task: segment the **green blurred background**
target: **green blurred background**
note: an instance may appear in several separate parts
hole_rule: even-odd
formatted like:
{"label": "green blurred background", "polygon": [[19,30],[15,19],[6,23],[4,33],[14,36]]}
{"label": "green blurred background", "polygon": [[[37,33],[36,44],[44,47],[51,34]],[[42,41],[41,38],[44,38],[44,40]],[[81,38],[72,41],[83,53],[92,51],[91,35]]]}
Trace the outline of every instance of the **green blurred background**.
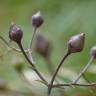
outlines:
{"label": "green blurred background", "polygon": [[[29,40],[30,40],[30,35],[32,31],[31,18],[32,15],[38,11],[41,11],[42,14],[44,19],[44,23],[40,29],[39,27],[38,33],[41,33],[45,38],[49,39],[53,46],[53,50],[51,56],[54,67],[55,69],[63,55],[66,51],[67,47],[67,42],[69,38],[73,35],[78,33],[83,32],[86,34],[86,38],[85,47],[82,53],[74,54],[71,55],[66,61],[64,67],[69,73],[69,71],[74,73],[75,74],[87,63],[90,57],[90,48],[96,44],[96,17],[96,1],[94,0],[0,0],[0,35],[1,35],[8,40],[9,40],[8,35],[9,27],[11,22],[14,22],[22,28],[24,32],[23,43],[24,47],[27,48]],[[14,87],[19,90],[23,91],[25,90],[29,91],[22,82],[19,77],[19,76],[12,66],[12,61],[17,58],[18,59],[19,58],[23,59],[23,63],[27,66],[26,69],[27,70],[28,65],[26,61],[22,55],[18,53],[14,52],[10,52],[0,59],[0,79],[6,80],[10,86]],[[33,56],[37,64],[38,69],[47,76],[49,74],[47,68],[46,63],[42,57],[37,54],[38,53],[33,52]],[[96,81],[96,71],[94,72],[88,71],[86,75],[88,79],[92,81]],[[87,89],[83,88],[79,89],[70,88],[70,90],[66,90],[68,95],[69,94],[74,94],[79,92],[80,93]],[[7,50],[5,45],[0,39],[0,54],[4,54]],[[62,77],[61,79],[65,80],[65,82],[71,81],[69,77],[68,79],[66,75],[65,78],[61,73]],[[94,64],[94,68],[96,68],[95,65],[95,61]],[[14,43],[12,45],[16,46]],[[41,84],[39,87],[42,86]]]}

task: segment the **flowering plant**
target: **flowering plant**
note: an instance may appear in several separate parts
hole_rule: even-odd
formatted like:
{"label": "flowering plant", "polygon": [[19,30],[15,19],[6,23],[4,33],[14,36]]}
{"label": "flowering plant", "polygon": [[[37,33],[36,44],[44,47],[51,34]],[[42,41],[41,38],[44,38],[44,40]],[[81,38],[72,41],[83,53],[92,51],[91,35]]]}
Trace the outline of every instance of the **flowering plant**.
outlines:
{"label": "flowering plant", "polygon": [[[28,48],[25,50],[22,44],[23,36],[23,30],[20,28],[14,23],[11,24],[9,30],[9,35],[10,41],[14,41],[19,47],[19,49],[16,48],[11,46],[1,35],[0,38],[10,49],[11,49],[22,53],[30,65],[32,70],[38,75],[39,79],[40,80],[36,80],[42,82],[42,84],[46,85],[46,86],[48,89],[48,96],[51,96],[51,92],[53,88],[59,88],[61,89],[66,86],[72,87],[73,86],[78,86],[89,87],[87,86],[91,87],[96,86],[96,83],[91,83],[85,78],[84,74],[90,66],[96,57],[96,47],[93,47],[90,52],[91,52],[90,60],[89,60],[88,64],[85,65],[85,66],[80,72],[76,78],[76,79],[69,83],[65,83],[63,84],[58,81],[58,79],[56,79],[56,75],[59,79],[58,72],[61,68],[64,62],[67,58],[68,57],[73,54],[80,52],[82,52],[84,48],[85,40],[85,33],[80,33],[71,37],[68,41],[67,46],[68,47],[67,51],[62,58],[57,66],[57,68],[58,69],[54,70],[50,61],[50,55],[51,47],[50,42],[49,42],[44,38],[43,37],[38,35],[36,40],[35,49],[39,54],[45,58],[45,59],[49,64],[48,63],[49,70],[52,76],[53,77],[49,80],[51,81],[46,80],[46,79],[37,68],[36,66],[36,62],[34,60],[32,54],[33,56],[32,52],[33,54],[32,48],[36,33],[38,28],[42,25],[44,21],[42,16],[40,12],[38,12],[32,16],[32,20],[33,32],[31,38],[29,42]],[[21,74],[22,72],[23,66],[21,64],[17,64],[14,66],[17,71]],[[84,84],[78,83],[78,82],[82,76],[84,77],[87,82],[88,83]],[[30,83],[29,80],[28,82]],[[55,81],[56,83],[53,82]]]}

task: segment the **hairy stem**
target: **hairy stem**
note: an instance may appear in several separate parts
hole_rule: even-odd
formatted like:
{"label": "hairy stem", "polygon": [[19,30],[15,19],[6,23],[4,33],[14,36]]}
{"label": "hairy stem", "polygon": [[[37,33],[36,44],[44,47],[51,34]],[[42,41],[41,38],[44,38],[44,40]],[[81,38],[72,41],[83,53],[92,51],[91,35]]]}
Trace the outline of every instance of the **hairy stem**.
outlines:
{"label": "hairy stem", "polygon": [[53,84],[54,81],[59,70],[65,60],[70,54],[69,50],[64,56],[60,62],[54,74],[53,75],[53,76],[50,83],[49,84],[48,92],[49,96],[50,96],[51,91]]}

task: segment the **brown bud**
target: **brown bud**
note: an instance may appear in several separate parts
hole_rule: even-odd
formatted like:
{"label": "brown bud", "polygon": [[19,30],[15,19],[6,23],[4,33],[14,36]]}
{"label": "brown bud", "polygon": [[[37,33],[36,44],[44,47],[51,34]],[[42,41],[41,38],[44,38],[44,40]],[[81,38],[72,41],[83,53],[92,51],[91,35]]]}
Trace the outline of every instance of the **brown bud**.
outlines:
{"label": "brown bud", "polygon": [[84,33],[80,33],[80,34],[74,36],[69,39],[68,44],[68,49],[70,53],[82,52],[80,51],[82,51],[84,47],[85,35]]}
{"label": "brown bud", "polygon": [[95,59],[96,57],[96,46],[95,46],[93,48],[92,46],[90,53],[91,53],[91,57],[92,55]]}
{"label": "brown bud", "polygon": [[32,25],[37,28],[41,26],[43,23],[43,19],[41,14],[40,11],[38,12],[32,16]]}
{"label": "brown bud", "polygon": [[50,54],[51,49],[52,47],[50,43],[49,44],[49,40],[48,42],[43,36],[38,35],[36,41],[35,45],[35,49],[38,53],[44,57],[48,57]]}
{"label": "brown bud", "polygon": [[9,38],[14,41],[18,43],[20,43],[23,36],[23,31],[13,23],[12,23],[9,30]]}

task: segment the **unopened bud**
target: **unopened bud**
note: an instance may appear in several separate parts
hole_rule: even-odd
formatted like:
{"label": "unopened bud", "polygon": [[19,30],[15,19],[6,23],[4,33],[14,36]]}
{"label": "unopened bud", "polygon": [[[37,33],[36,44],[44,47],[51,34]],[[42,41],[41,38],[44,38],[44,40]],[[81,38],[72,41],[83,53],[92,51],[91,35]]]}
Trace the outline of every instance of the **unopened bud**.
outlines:
{"label": "unopened bud", "polygon": [[9,30],[9,38],[14,41],[18,43],[20,43],[22,39],[23,35],[23,31],[13,23],[12,23]]}
{"label": "unopened bud", "polygon": [[77,35],[76,35],[70,38],[68,42],[68,51],[71,53],[81,52],[82,51],[84,47],[85,35],[86,34],[82,33]]}
{"label": "unopened bud", "polygon": [[35,49],[38,53],[44,57],[48,57],[50,54],[51,48],[51,44],[48,42],[50,41],[48,41],[42,36],[38,35],[36,41],[35,45]]}
{"label": "unopened bud", "polygon": [[38,12],[32,16],[32,25],[37,28],[41,26],[43,23],[43,19],[41,14],[40,11]]}
{"label": "unopened bud", "polygon": [[91,55],[92,56],[95,58],[96,58],[96,46],[95,46],[91,48],[91,53],[90,51]]}

